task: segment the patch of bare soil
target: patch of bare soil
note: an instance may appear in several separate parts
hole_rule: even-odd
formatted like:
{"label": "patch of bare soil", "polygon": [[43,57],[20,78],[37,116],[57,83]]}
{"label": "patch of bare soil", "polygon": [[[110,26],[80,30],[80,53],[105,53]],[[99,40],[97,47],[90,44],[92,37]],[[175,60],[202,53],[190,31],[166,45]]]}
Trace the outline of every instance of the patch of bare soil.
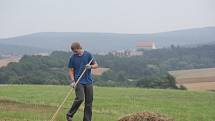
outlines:
{"label": "patch of bare soil", "polygon": [[0,111],[25,111],[36,112],[40,112],[40,113],[52,111],[56,110],[56,107],[49,106],[45,105],[33,104],[27,104],[23,103],[10,100],[4,99],[0,99]]}

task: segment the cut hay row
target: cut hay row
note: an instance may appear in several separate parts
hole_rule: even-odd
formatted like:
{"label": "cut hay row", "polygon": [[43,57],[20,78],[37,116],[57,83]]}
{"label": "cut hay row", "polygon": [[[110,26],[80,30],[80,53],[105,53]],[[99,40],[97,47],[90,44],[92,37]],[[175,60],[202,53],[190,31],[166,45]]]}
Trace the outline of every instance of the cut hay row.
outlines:
{"label": "cut hay row", "polygon": [[173,121],[173,119],[167,118],[167,116],[162,115],[158,113],[148,112],[140,112],[136,113],[133,113],[125,116],[119,119],[118,121]]}

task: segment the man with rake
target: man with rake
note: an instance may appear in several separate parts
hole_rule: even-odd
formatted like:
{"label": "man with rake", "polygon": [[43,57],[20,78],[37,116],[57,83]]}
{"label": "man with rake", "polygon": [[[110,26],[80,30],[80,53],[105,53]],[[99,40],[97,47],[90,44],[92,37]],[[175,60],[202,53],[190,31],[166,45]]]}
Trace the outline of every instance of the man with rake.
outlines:
{"label": "man with rake", "polygon": [[[83,101],[85,101],[84,114],[83,121],[91,121],[92,117],[92,113],[93,93],[93,80],[91,72],[91,69],[96,69],[98,66],[92,55],[92,54],[85,50],[83,50],[79,42],[73,42],[71,46],[71,50],[73,51],[73,55],[71,57],[68,65],[69,69],[69,73],[71,81],[71,85],[74,89],[75,87],[75,92],[76,96],[71,107],[66,116],[67,120],[68,121],[72,121],[72,119],[74,115],[77,111]],[[84,73],[82,77],[79,79],[81,73]],[[79,80],[81,81],[77,82],[78,78]]]}

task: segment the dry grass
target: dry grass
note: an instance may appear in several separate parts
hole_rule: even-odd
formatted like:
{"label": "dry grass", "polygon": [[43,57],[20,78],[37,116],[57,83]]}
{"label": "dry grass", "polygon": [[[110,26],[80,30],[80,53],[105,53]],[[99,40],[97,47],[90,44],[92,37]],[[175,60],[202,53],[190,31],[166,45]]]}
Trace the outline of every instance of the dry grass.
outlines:
{"label": "dry grass", "polygon": [[9,57],[11,58],[0,59],[0,68],[6,66],[8,65],[6,64],[9,64],[11,62],[18,62],[20,59],[20,57]]}
{"label": "dry grass", "polygon": [[149,112],[138,112],[140,113],[135,113],[127,115],[128,116],[123,117],[117,121],[173,121],[173,119],[168,118],[165,116],[157,113]]}
{"label": "dry grass", "polygon": [[181,70],[171,71],[168,73],[172,74],[177,77],[177,79],[192,78],[196,78],[201,77],[199,78],[208,77],[215,77],[215,68],[206,68],[202,69],[197,69],[185,70]]}
{"label": "dry grass", "polygon": [[23,103],[10,100],[4,99],[0,99],[0,110],[3,111],[12,111],[16,112],[18,111],[33,112],[37,112],[41,113],[48,112],[56,110],[56,107],[46,105],[32,104],[27,104]]}
{"label": "dry grass", "polygon": [[[51,106],[38,104],[32,104],[19,102],[11,100],[5,99],[0,99],[0,121],[47,121],[48,117],[56,110],[56,107],[55,106]],[[38,118],[39,117],[41,118]]]}
{"label": "dry grass", "polygon": [[182,84],[190,90],[201,91],[206,91],[204,90],[211,91],[215,91],[215,82],[203,82],[199,83],[188,83]]}
{"label": "dry grass", "polygon": [[184,86],[189,90],[202,91],[215,90],[215,68],[207,68],[203,69],[198,69],[186,70],[170,71],[169,73],[176,77],[176,80],[179,85],[183,85]]}

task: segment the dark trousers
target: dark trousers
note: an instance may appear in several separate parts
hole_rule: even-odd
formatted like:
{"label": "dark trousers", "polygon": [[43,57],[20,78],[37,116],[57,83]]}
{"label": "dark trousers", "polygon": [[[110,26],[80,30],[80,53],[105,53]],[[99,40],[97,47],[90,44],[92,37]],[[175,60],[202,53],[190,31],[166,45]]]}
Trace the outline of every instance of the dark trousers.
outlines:
{"label": "dark trousers", "polygon": [[83,121],[91,121],[92,115],[92,110],[93,94],[93,85],[91,84],[80,84],[78,83],[75,89],[76,96],[72,105],[72,106],[67,114],[68,115],[72,117],[74,116],[74,115],[77,111],[83,101],[85,100],[84,114]]}

